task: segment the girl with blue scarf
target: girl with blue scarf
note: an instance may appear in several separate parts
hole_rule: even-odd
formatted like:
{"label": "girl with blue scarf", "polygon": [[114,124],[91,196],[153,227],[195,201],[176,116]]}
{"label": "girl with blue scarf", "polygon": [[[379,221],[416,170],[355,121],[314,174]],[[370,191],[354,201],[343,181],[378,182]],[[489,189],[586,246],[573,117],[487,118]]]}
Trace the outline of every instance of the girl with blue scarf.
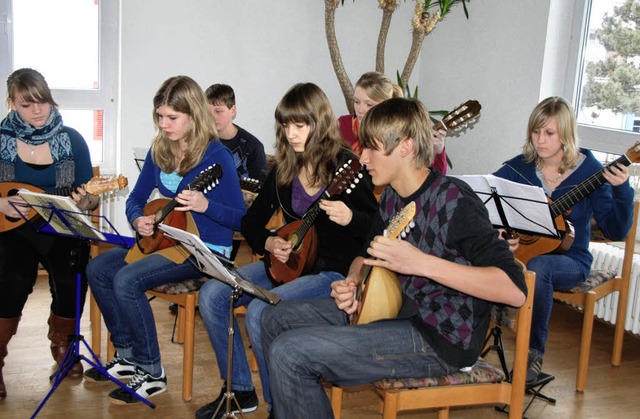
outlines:
{"label": "girl with blue scarf", "polygon": [[[93,209],[99,204],[98,198],[86,193],[80,186],[92,178],[92,167],[88,147],[82,136],[75,130],[65,126],[44,77],[34,69],[18,69],[8,77],[7,84],[9,113],[0,124],[0,182],[15,182],[26,183],[47,191],[66,188],[75,191],[70,195],[81,209]],[[87,287],[84,269],[88,260],[88,245],[79,239],[38,233],[29,222],[0,233],[0,398],[6,397],[6,390],[2,375],[2,371],[9,341],[16,332],[28,295],[32,292],[40,263],[47,270],[52,298],[48,337],[51,341],[51,353],[58,365],[63,361],[69,345],[68,336],[75,333],[75,317],[76,275],[79,268],[82,275],[81,297],[83,305]],[[20,212],[26,214],[29,210],[17,196],[1,196],[0,201],[0,217],[20,218]],[[82,363],[76,362],[67,375],[73,377],[82,377]],[[70,265],[71,254],[83,255],[75,266]]]}

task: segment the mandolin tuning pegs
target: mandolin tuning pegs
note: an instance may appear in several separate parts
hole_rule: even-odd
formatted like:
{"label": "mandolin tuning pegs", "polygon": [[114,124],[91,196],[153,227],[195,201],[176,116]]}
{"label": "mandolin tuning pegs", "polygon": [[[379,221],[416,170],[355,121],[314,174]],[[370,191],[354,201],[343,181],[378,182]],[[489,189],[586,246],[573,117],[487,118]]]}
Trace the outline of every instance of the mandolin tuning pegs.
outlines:
{"label": "mandolin tuning pegs", "polygon": [[413,229],[415,226],[415,222],[413,221],[411,221],[408,226],[409,229]]}

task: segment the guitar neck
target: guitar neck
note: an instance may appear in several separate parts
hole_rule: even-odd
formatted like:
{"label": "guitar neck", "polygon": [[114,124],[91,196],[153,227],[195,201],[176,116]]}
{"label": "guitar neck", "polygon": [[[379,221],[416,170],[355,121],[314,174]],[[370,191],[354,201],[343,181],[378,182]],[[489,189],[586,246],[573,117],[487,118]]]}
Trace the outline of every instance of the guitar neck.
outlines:
{"label": "guitar neck", "polygon": [[625,155],[623,155],[605,167],[588,178],[573,189],[556,200],[550,205],[552,214],[554,218],[566,212],[582,199],[603,185],[607,181],[604,177],[604,171],[610,167],[617,164],[627,166],[631,164],[630,159]]}

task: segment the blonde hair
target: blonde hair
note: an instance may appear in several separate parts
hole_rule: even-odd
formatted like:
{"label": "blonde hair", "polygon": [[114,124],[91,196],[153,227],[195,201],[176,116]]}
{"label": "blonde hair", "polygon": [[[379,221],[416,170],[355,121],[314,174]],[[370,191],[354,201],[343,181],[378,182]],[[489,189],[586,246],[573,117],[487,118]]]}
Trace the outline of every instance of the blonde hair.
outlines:
{"label": "blonde hair", "polygon": [[[218,136],[212,114],[208,106],[206,97],[200,86],[192,78],[185,76],[175,76],[166,80],[161,86],[153,98],[153,119],[156,130],[156,134],[152,142],[152,156],[154,161],[163,172],[168,173],[176,171],[183,177],[201,161],[210,141]],[[159,117],[156,110],[163,105],[168,106],[175,111],[187,114],[191,117],[191,125],[185,136],[185,140],[188,146],[181,161],[178,150],[179,144],[170,140],[159,126]]]}
{"label": "blonde hair", "polygon": [[23,68],[15,71],[7,78],[7,102],[16,100],[18,95],[22,97],[25,101],[35,103],[47,103],[55,108],[59,107],[53,99],[50,89],[43,75],[34,69],[28,68]]}
{"label": "blonde hair", "polygon": [[434,159],[433,137],[432,130],[433,125],[426,107],[419,100],[404,98],[391,98],[380,103],[369,110],[364,117],[359,132],[359,143],[361,148],[378,150],[380,142],[386,155],[391,154],[401,141],[406,138],[412,138],[414,143],[414,161],[417,169],[431,166]]}
{"label": "blonde hair", "polygon": [[555,118],[558,131],[558,136],[563,147],[563,157],[559,172],[564,173],[568,170],[574,168],[579,158],[580,153],[578,143],[576,117],[572,107],[565,99],[557,96],[553,96],[545,99],[538,104],[533,110],[528,121],[527,136],[523,149],[524,160],[528,163],[533,163],[538,167],[541,163],[532,142],[532,133],[546,125],[551,118]]}
{"label": "blonde hair", "polygon": [[356,83],[355,87],[359,87],[363,89],[371,100],[378,103],[394,97],[403,97],[402,89],[396,84],[392,83],[390,79],[385,75],[379,72],[373,71],[363,73]]}
{"label": "blonde hair", "polygon": [[[316,85],[312,83],[298,83],[291,87],[282,98],[275,109],[276,133],[276,159],[278,163],[277,180],[279,186],[290,186],[303,167],[309,167],[312,171],[309,175],[309,180],[313,185],[317,185],[329,183],[336,168],[336,156],[343,150],[348,150],[340,134],[336,118],[329,101],[324,92]],[[290,123],[303,123],[309,125],[310,129],[303,153],[297,153],[289,143],[286,135],[285,126]]]}

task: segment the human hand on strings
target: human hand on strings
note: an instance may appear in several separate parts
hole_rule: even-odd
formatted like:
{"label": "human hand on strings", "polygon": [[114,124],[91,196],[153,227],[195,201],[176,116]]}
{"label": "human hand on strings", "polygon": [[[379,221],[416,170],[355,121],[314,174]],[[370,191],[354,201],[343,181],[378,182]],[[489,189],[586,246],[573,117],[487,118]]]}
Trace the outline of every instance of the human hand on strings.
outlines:
{"label": "human hand on strings", "polygon": [[265,245],[265,249],[271,253],[276,259],[283,263],[286,263],[292,250],[292,242],[284,239],[278,236],[271,236],[266,239]]}
{"label": "human hand on strings", "polygon": [[196,212],[203,213],[207,210],[209,203],[208,199],[204,196],[203,192],[199,191],[191,190],[184,190],[175,197],[177,202],[182,205],[175,208],[176,211],[192,211]]}
{"label": "human hand on strings", "polygon": [[445,147],[445,138],[447,133],[444,129],[440,129],[433,132],[433,134],[434,154],[441,154],[443,151]]}
{"label": "human hand on strings", "polygon": [[605,169],[602,173],[605,179],[613,186],[617,186],[622,184],[628,180],[629,176],[628,170],[626,166],[617,164],[613,164]]}
{"label": "human hand on strings", "polygon": [[19,196],[15,195],[15,196],[0,198],[0,212],[11,218],[21,218],[22,215],[26,216],[26,215],[30,210],[30,206]]}
{"label": "human hand on strings", "polygon": [[82,187],[77,187],[71,194],[72,199],[80,210],[92,210],[96,208],[99,204],[99,197],[89,193]]}
{"label": "human hand on strings", "polygon": [[499,238],[507,241],[509,246],[509,250],[514,253],[519,246],[519,236],[516,234],[512,233],[508,233],[505,229],[500,228],[498,229],[499,233]]}
{"label": "human hand on strings", "polygon": [[415,274],[421,271],[423,260],[425,253],[407,241],[383,236],[376,236],[371,242],[367,252],[373,257],[364,259],[363,264],[382,267],[401,274]]}
{"label": "human hand on strings", "polygon": [[339,225],[344,226],[348,225],[351,221],[353,216],[353,212],[344,202],[340,201],[333,201],[322,199],[320,202],[320,208],[326,212],[330,220]]}
{"label": "human hand on strings", "polygon": [[345,311],[347,314],[351,314],[355,312],[358,306],[358,303],[355,297],[358,279],[348,275],[345,279],[332,282],[331,287],[331,295],[338,309]]}
{"label": "human hand on strings", "polygon": [[132,224],[134,228],[140,236],[151,236],[154,232],[155,215],[149,215],[147,216],[142,216],[135,219]]}

